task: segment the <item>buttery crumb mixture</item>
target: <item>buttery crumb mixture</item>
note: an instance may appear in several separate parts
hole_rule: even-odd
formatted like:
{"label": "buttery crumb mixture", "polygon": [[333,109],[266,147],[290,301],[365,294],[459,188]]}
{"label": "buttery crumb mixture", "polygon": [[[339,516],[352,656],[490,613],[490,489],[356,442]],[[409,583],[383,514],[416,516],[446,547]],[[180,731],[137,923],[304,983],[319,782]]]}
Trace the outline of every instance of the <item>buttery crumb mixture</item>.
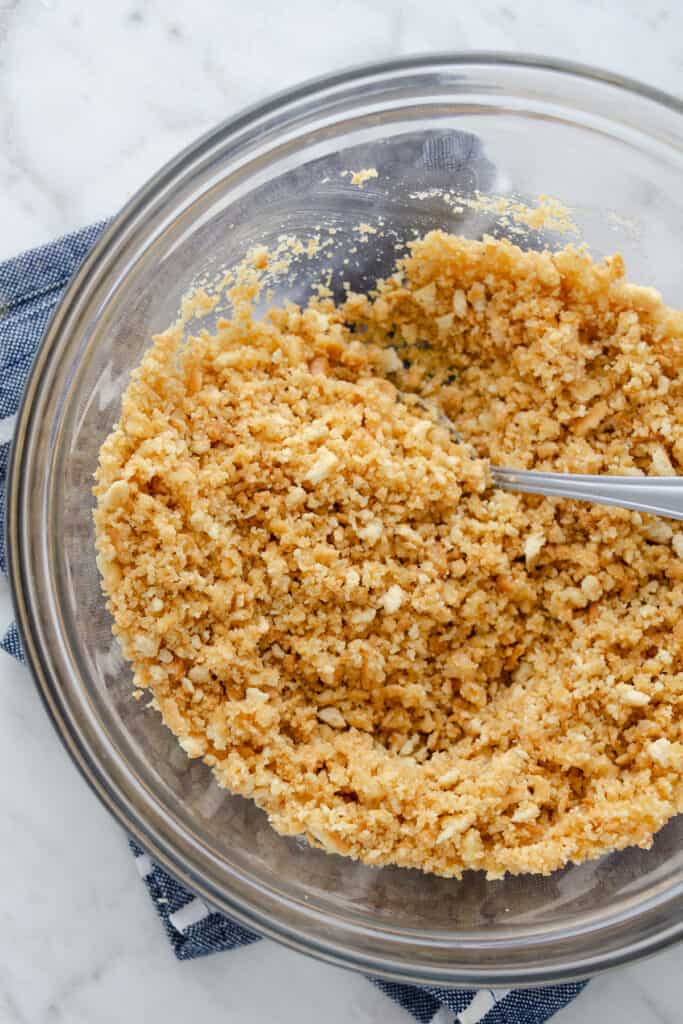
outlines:
{"label": "buttery crumb mixture", "polygon": [[449,876],[483,868],[490,876],[551,870],[633,844],[648,847],[657,829],[683,807],[683,525],[615,508],[501,492],[490,484],[488,464],[594,473],[683,475],[683,314],[666,308],[655,291],[626,284],[620,257],[598,264],[572,247],[555,254],[522,251],[506,241],[472,241],[434,231],[412,245],[409,255],[371,296],[349,294],[342,305],[320,297],[305,310],[291,304],[254,319],[258,271],[244,272],[232,292],[232,318],[218,321],[216,333],[185,338],[181,324],[156,337],[124,396],[120,422],[102,447],[95,491],[98,561],[118,637],[139,688],[147,690],[189,756],[203,758],[221,785],[257,801],[276,829],[370,864],[397,864]]}

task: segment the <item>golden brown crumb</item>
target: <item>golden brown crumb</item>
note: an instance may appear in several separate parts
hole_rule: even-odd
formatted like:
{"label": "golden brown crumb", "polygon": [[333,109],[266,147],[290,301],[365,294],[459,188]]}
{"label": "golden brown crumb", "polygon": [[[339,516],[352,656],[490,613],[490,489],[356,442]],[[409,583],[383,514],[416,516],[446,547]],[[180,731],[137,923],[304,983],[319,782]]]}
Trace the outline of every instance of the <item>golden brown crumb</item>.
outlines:
{"label": "golden brown crumb", "polygon": [[378,171],[374,168],[365,168],[355,172],[349,172],[351,176],[351,184],[360,188],[363,188],[367,181],[378,177]]}
{"label": "golden brown crumb", "polygon": [[[490,486],[487,461],[520,467],[627,474],[683,472],[683,315],[666,308],[654,291],[626,284],[618,256],[599,266],[571,247],[557,254],[525,252],[504,241],[475,242],[434,232],[412,245],[411,254],[371,297],[351,294],[340,308],[320,297],[307,310],[289,305],[256,322],[249,311],[256,285],[235,289],[233,318],[184,343],[180,326],[156,337],[124,396],[120,423],[102,447],[96,487],[98,560],[122,650],[133,666],[135,687],[151,690],[164,718],[190,757],[203,757],[221,784],[263,806],[275,828],[371,864],[400,864],[450,876],[479,867],[495,878],[506,872],[543,872],[633,844],[648,847],[656,830],[683,807],[682,685],[683,527],[634,512],[496,491]],[[437,416],[437,403],[454,423],[457,435]]]}

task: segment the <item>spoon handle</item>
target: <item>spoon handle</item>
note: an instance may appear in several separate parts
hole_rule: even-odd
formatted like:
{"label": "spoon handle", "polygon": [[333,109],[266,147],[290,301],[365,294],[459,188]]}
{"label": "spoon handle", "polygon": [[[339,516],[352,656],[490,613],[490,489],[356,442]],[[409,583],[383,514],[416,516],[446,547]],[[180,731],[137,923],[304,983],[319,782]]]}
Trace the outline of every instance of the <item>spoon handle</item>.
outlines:
{"label": "spoon handle", "polygon": [[647,477],[588,475],[521,470],[492,466],[491,475],[495,484],[507,490],[538,494],[548,497],[573,499],[626,508],[683,521],[683,477]]}

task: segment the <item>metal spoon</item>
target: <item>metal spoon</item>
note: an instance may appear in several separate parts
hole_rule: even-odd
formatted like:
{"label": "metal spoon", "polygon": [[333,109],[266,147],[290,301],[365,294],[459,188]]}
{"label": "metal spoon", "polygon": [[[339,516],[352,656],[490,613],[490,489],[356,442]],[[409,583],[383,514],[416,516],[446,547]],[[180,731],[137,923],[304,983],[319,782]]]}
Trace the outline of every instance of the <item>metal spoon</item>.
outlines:
{"label": "metal spoon", "polygon": [[491,478],[496,485],[507,490],[543,495],[547,497],[566,498],[631,509],[683,521],[683,477],[647,477],[591,475],[522,470],[491,466]]}
{"label": "metal spoon", "polygon": [[[490,474],[495,485],[509,491],[538,494],[548,497],[572,499],[631,509],[683,521],[683,477],[622,476],[592,475],[512,469],[506,467],[490,466]],[[464,442],[456,427],[434,400],[401,393],[401,398],[427,411],[436,421],[447,427],[459,444]]]}

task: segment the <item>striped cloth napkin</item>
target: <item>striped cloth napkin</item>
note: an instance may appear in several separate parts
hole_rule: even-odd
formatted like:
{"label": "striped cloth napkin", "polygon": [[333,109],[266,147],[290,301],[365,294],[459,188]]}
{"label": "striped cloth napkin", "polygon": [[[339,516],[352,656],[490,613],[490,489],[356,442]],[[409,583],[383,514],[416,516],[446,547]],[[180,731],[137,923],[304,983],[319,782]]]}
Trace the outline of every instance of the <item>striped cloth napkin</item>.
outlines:
{"label": "striped cloth napkin", "polygon": [[[34,357],[52,313],[69,280],[106,226],[104,221],[0,264],[0,518],[4,518],[6,476],[13,423]],[[370,979],[422,1024],[437,1020],[454,1024],[542,1024],[580,993],[586,982],[512,991],[424,988]],[[137,864],[178,959],[184,960],[231,949],[256,941],[260,938],[220,913],[214,912],[160,868],[134,842],[130,842]],[[0,644],[5,651],[23,662],[21,643],[15,625],[11,625]],[[0,568],[6,573],[4,533],[0,539]]]}

